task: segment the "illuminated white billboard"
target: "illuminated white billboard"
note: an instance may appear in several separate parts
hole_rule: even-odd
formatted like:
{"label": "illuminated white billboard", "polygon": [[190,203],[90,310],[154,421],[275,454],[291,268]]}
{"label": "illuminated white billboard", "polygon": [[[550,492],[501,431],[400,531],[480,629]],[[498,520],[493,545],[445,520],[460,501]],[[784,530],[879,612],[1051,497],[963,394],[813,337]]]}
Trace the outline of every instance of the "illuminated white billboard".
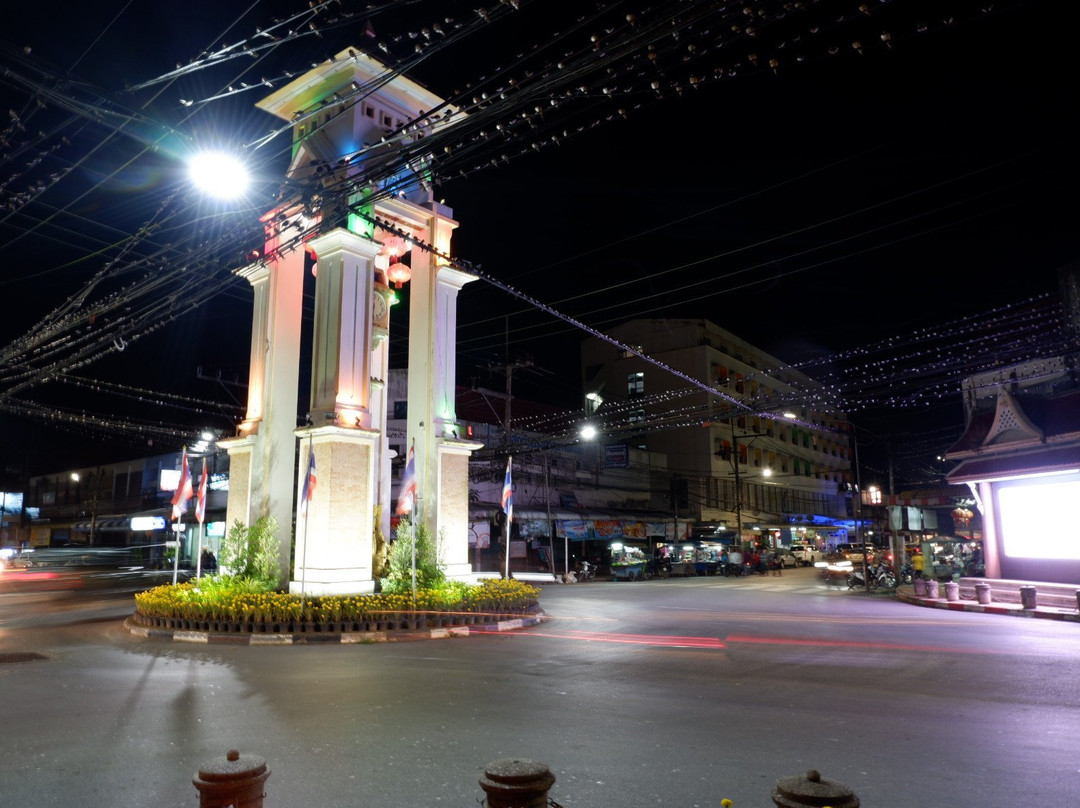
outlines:
{"label": "illuminated white billboard", "polygon": [[168,491],[175,491],[179,485],[180,473],[180,469],[161,469],[159,476],[159,490],[163,492]]}
{"label": "illuminated white billboard", "polygon": [[1066,475],[1040,478],[1007,485],[998,485],[997,498],[1002,536],[1002,546],[1005,556],[1014,558],[1080,560],[1080,542],[1077,538],[1075,527],[1080,517],[1080,474],[1073,473]]}

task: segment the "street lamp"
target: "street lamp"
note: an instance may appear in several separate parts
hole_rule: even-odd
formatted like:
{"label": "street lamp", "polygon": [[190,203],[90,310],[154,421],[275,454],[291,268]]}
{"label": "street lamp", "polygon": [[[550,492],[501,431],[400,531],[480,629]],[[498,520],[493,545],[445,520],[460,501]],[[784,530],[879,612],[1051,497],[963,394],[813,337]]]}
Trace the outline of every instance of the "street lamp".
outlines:
{"label": "street lamp", "polygon": [[205,192],[220,199],[232,199],[243,195],[248,188],[249,178],[246,166],[239,158],[223,152],[213,151],[203,151],[194,155],[188,162],[189,173],[194,184]]}

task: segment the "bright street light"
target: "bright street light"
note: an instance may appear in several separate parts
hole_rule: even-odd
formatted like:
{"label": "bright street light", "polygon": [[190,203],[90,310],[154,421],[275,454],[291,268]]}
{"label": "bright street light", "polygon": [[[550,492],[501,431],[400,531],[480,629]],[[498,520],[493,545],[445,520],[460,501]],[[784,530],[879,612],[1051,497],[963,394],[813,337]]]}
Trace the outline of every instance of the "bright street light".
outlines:
{"label": "bright street light", "polygon": [[590,424],[585,424],[580,431],[580,435],[582,439],[587,441],[595,439],[598,433],[596,427]]}
{"label": "bright street light", "polygon": [[231,199],[242,195],[248,188],[249,178],[246,168],[242,161],[234,156],[221,152],[206,151],[195,155],[188,163],[189,173],[195,185],[208,194],[223,199]]}

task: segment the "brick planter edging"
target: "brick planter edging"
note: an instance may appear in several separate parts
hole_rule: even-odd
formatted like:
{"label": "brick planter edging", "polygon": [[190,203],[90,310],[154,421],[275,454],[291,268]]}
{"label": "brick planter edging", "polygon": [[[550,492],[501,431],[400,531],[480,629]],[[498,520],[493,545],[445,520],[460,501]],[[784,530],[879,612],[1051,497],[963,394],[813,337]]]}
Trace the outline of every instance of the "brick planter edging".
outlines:
{"label": "brick planter edging", "polygon": [[[211,630],[205,621],[169,621],[190,624],[186,626],[145,625],[150,620],[136,613],[124,621],[124,628],[131,634],[149,639],[160,639],[178,642],[239,645],[286,645],[315,643],[360,644],[460,637],[468,637],[472,632],[483,633],[509,631],[540,624],[549,618],[542,610],[524,616],[483,621],[478,619],[469,625],[459,624],[434,627],[408,627],[422,621],[397,621],[395,627],[368,628],[369,624],[343,624],[351,626],[364,626],[364,630],[334,630],[325,626],[318,630],[312,629],[311,624],[305,624],[306,630],[296,631],[294,626],[278,626],[293,631]],[[163,618],[155,618],[152,622],[165,622]]]}

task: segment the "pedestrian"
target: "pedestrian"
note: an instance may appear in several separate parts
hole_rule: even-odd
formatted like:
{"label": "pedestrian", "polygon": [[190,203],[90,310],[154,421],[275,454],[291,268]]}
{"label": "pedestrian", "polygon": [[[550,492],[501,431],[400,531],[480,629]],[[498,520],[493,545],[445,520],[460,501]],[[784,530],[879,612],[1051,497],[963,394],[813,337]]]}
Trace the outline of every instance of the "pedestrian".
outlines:
{"label": "pedestrian", "polygon": [[203,571],[212,575],[216,571],[217,565],[216,557],[209,547],[202,548],[200,564]]}
{"label": "pedestrian", "polygon": [[916,578],[922,578],[925,564],[925,558],[919,550],[915,550],[912,559],[912,566],[915,579]]}

